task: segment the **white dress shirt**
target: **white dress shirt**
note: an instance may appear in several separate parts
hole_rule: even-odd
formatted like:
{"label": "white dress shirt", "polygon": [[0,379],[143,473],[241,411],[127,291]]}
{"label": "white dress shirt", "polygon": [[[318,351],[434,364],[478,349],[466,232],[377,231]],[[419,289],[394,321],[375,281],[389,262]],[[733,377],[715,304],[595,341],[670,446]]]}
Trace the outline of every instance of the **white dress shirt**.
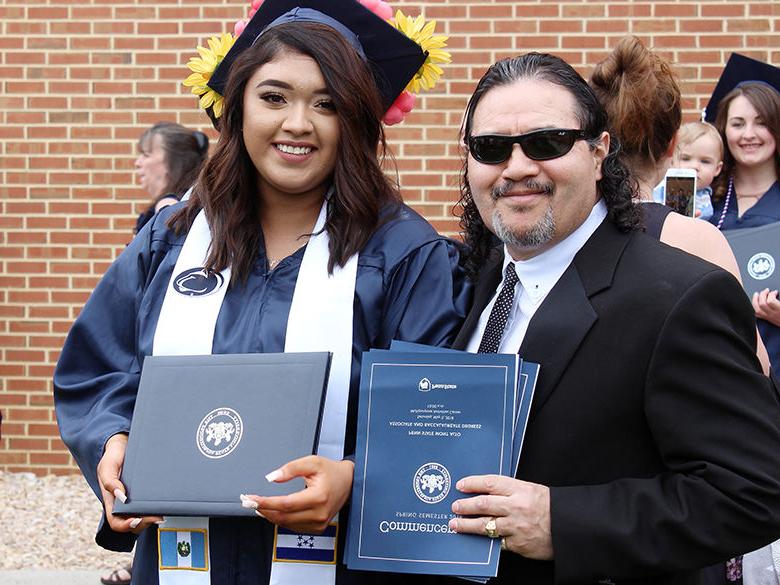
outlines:
{"label": "white dress shirt", "polygon": [[[546,251],[527,260],[514,260],[504,245],[503,275],[509,262],[513,262],[519,279],[515,289],[514,300],[499,347],[500,353],[518,353],[530,321],[537,309],[569,266],[577,253],[601,224],[607,215],[607,206],[600,198],[584,222],[567,237]],[[483,311],[466,350],[477,353],[490,313],[503,284],[503,278],[494,295]]]}

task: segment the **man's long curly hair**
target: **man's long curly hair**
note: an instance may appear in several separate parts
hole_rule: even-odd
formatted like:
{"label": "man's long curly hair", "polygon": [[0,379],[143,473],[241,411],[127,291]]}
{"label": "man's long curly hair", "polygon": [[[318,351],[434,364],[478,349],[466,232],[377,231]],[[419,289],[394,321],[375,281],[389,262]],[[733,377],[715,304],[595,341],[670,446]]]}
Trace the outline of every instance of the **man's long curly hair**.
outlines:
{"label": "man's long curly hair", "polygon": [[[595,146],[600,135],[608,129],[607,113],[588,84],[573,68],[560,58],[549,54],[533,52],[520,56],[501,60],[491,66],[481,79],[467,106],[461,130],[466,149],[460,185],[460,224],[467,249],[464,262],[465,269],[471,278],[476,278],[496,241],[494,236],[482,220],[473,198],[469,184],[467,166],[467,140],[471,134],[474,112],[479,102],[491,89],[511,84],[522,79],[534,79],[546,81],[563,87],[573,95],[577,104],[576,116],[591,148]],[[612,139],[609,152],[602,163],[602,177],[597,183],[597,192],[604,200],[608,209],[608,217],[622,232],[639,228],[641,221],[641,212],[633,201],[637,186],[626,167],[617,157],[618,143]]]}

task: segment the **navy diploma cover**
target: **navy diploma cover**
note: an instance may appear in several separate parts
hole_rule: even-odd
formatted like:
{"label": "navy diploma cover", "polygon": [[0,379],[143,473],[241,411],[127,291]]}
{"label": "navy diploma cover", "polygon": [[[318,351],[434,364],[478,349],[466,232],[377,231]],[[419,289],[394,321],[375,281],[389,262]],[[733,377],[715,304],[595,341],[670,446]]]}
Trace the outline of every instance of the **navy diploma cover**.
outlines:
{"label": "navy diploma cover", "polygon": [[728,240],[739,266],[744,288],[749,297],[755,292],[759,292],[767,288],[774,290],[780,288],[780,268],[775,265],[780,261],[780,221],[753,228],[736,229],[723,231],[723,235]]}
{"label": "navy diploma cover", "polygon": [[127,503],[115,502],[114,512],[120,514],[188,516],[255,516],[254,511],[241,507],[239,493],[279,495],[303,489],[302,479],[279,484],[267,482],[263,476],[289,461],[316,452],[331,355],[327,352],[302,353],[235,354],[188,356],[149,356],[145,359],[121,479],[127,489]]}

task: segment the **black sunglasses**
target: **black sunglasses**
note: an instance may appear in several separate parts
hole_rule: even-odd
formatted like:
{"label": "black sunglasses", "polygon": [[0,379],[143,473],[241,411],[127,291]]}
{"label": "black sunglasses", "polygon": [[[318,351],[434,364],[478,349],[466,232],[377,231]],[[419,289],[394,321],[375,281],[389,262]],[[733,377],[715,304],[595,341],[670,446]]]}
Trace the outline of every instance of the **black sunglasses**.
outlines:
{"label": "black sunglasses", "polygon": [[510,158],[514,144],[519,144],[526,157],[532,160],[539,161],[551,160],[565,155],[572,149],[575,141],[587,138],[582,130],[572,129],[542,129],[515,136],[501,135],[487,135],[469,136],[468,141],[469,152],[476,160],[485,164],[498,164],[504,162]]}

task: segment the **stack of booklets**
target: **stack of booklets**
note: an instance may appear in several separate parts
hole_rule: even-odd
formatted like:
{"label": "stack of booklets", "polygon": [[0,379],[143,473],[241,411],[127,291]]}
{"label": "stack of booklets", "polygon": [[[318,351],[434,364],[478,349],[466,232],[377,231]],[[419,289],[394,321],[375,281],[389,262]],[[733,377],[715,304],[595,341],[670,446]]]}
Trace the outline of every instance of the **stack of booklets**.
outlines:
{"label": "stack of booklets", "polygon": [[500,540],[478,535],[460,534],[450,531],[448,521],[455,516],[450,508],[455,500],[470,497],[454,488],[458,480],[466,476],[492,474],[515,476],[539,367],[513,354],[474,354],[395,341],[389,350],[373,350],[363,354],[361,378],[354,482],[345,558],[350,569],[452,575],[482,582],[497,575],[500,552]]}

